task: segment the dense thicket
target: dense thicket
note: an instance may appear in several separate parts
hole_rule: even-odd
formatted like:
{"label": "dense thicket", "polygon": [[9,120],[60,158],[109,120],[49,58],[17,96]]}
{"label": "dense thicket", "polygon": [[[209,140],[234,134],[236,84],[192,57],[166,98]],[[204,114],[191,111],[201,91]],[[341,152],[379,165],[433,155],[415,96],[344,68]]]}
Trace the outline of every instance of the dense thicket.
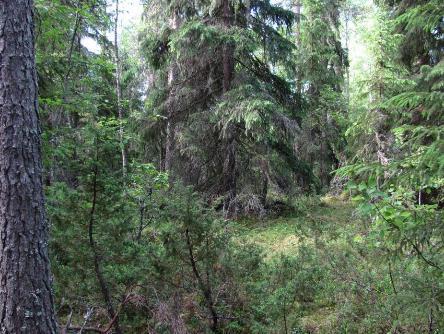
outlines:
{"label": "dense thicket", "polygon": [[[307,6],[307,20],[301,20],[300,15],[266,1],[238,2],[222,1],[190,5],[179,1],[146,9],[149,25],[142,38],[145,54],[153,69],[154,82],[146,105],[158,122],[150,121],[145,128],[146,134],[155,145],[151,151],[159,156],[158,163],[160,167],[207,196],[210,202],[220,202],[227,215],[238,215],[249,210],[259,212],[266,208],[268,195],[289,194],[298,186],[307,191],[319,189],[327,185],[336,162],[335,147],[323,141],[337,129],[331,111],[318,109],[325,99],[340,99],[341,83],[345,57],[339,39],[338,4]],[[303,33],[297,43],[291,29],[296,21]],[[313,146],[305,148],[306,139],[315,141]],[[158,22],[169,22],[160,29]],[[323,129],[317,128],[319,123],[324,123]],[[323,22],[321,27],[314,22]],[[324,33],[318,38],[321,28]],[[314,52],[305,52],[311,48]]]}
{"label": "dense thicket", "polygon": [[[374,61],[363,77],[365,84],[358,88],[352,116],[355,120],[347,131],[351,148],[349,166],[343,168],[340,174],[351,177],[349,188],[363,213],[372,218],[372,226],[368,229],[372,236],[369,242],[384,251],[386,260],[400,272],[394,276],[390,271],[394,294],[390,299],[392,303],[407,303],[406,311],[410,314],[409,325],[391,322],[395,331],[412,331],[433,333],[442,327],[442,302],[443,254],[442,250],[443,240],[442,218],[443,200],[443,163],[444,143],[442,138],[444,97],[443,92],[443,5],[435,1],[398,1],[385,3],[381,2],[376,14],[376,20],[369,42]],[[395,287],[395,280],[400,280],[402,287]],[[421,312],[418,305],[427,305]]]}
{"label": "dense thicket", "polygon": [[[440,1],[392,1],[300,0],[279,2],[267,0],[173,0],[145,1],[142,25],[119,31],[119,10],[125,2],[90,0],[36,0],[36,36],[40,113],[43,129],[44,179],[52,238],[50,245],[59,325],[64,332],[139,333],[418,333],[434,333],[443,328],[443,142],[443,6]],[[276,215],[296,222],[289,232],[298,244],[279,256],[253,240],[246,231],[264,225]],[[320,202],[316,197],[330,190],[357,205]],[[99,50],[88,49],[86,41],[95,41]]]}

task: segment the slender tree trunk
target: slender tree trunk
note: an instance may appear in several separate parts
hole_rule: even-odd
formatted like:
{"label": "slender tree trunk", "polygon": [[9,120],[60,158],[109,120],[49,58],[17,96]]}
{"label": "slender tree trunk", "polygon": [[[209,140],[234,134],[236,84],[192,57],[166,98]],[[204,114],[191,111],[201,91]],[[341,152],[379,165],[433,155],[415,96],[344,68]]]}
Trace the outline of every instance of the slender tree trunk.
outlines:
{"label": "slender tree trunk", "polygon": [[138,231],[136,237],[136,241],[139,242],[141,240],[144,227],[144,223],[146,206],[144,201],[141,201],[139,204],[139,224]]}
{"label": "slender tree trunk", "polygon": [[40,144],[40,131],[37,110],[37,89],[35,65],[33,8],[33,0],[0,0],[0,333],[10,333],[51,334],[56,333],[56,324],[54,313],[49,260],[47,249],[48,237],[48,230],[45,216],[42,183],[42,168]]}
{"label": "slender tree trunk", "polygon": [[[302,5],[301,0],[295,0],[294,6],[294,10],[297,22],[295,26],[295,43],[297,48],[299,49],[301,45],[301,11]],[[302,94],[301,74],[301,70],[299,67],[296,72],[296,90],[298,94]]]}
{"label": "slender tree trunk", "polygon": [[[234,124],[229,124],[226,135],[225,158],[223,169],[223,176],[224,188],[227,192],[224,204],[224,210],[229,215],[230,204],[236,196],[236,189],[237,185],[236,174],[236,130]],[[233,46],[228,44],[223,47],[223,94],[227,93],[231,88],[233,76],[234,64]],[[232,11],[229,0],[223,0],[223,23],[225,28],[228,29],[232,26]]]}
{"label": "slender tree trunk", "polygon": [[122,165],[122,173],[125,178],[127,169],[127,161],[125,144],[124,140],[123,111],[122,104],[121,75],[121,62],[119,50],[118,32],[119,16],[119,0],[116,0],[115,19],[114,41],[115,53],[116,77],[116,86],[117,104],[119,124],[119,135],[121,151]]}
{"label": "slender tree trunk", "polygon": [[267,161],[263,158],[260,163],[260,167],[262,172],[263,181],[262,186],[261,195],[260,197],[261,203],[265,208],[267,201],[268,190],[269,182],[269,170]]}
{"label": "slender tree trunk", "polygon": [[[345,49],[347,52],[347,59],[349,56],[349,51],[350,29],[349,27],[351,18],[349,12],[348,14],[346,10],[345,16],[346,14],[345,21]],[[345,67],[346,74],[345,81],[345,91],[347,107],[348,109],[350,102],[350,65],[349,65]],[[348,58],[347,61],[348,63]]]}
{"label": "slender tree trunk", "polygon": [[197,267],[197,263],[194,255],[193,248],[189,231],[188,227],[185,231],[186,240],[189,254],[189,258],[193,273],[198,282],[199,287],[204,297],[209,312],[211,316],[211,329],[214,333],[218,333],[218,323],[219,317],[214,306],[212,291],[208,276],[206,285],[204,281],[201,276]]}
{"label": "slender tree trunk", "polygon": [[285,298],[285,296],[284,299],[283,308],[283,312],[284,328],[285,334],[288,334],[287,316],[286,302]]}
{"label": "slender tree trunk", "polygon": [[[176,125],[174,121],[174,103],[172,108],[170,107],[168,111],[166,128],[165,155],[163,165],[163,170],[167,172],[171,171],[174,152],[175,140],[175,131]],[[177,76],[177,64],[173,61],[168,71],[168,80],[167,84],[170,92],[170,99],[174,92],[174,84],[176,80]],[[180,19],[177,12],[174,12],[172,19],[170,23],[170,28],[174,31],[178,29],[180,24]]]}
{"label": "slender tree trunk", "polygon": [[[223,48],[223,93],[228,92],[231,88],[232,79],[233,75],[233,63],[234,55],[233,46],[229,44],[225,44]],[[225,29],[229,29],[232,25],[232,10],[230,4],[230,0],[223,0],[223,24]]]}
{"label": "slender tree trunk", "polygon": [[301,18],[302,0],[295,0],[294,3],[294,9],[297,23],[296,26],[295,37],[296,45],[299,46],[300,46],[301,38],[301,28],[300,30],[301,22]]}
{"label": "slender tree trunk", "polygon": [[261,194],[260,198],[262,206],[265,207],[267,203],[268,185],[268,179],[267,175],[263,175],[263,182]]}
{"label": "slender tree trunk", "polygon": [[114,309],[109,288],[102,271],[101,257],[94,237],[94,232],[95,214],[97,202],[97,184],[98,170],[97,165],[94,170],[93,185],[93,196],[91,204],[90,221],[89,219],[88,230],[89,242],[93,255],[94,265],[94,269],[99,286],[101,290],[102,294],[109,316],[111,320],[115,319],[114,323],[114,327],[117,334],[121,334],[122,332],[119,326],[118,318]]}
{"label": "slender tree trunk", "polygon": [[172,118],[172,116],[169,112],[166,128],[165,156],[164,159],[163,170],[166,172],[170,172],[172,166],[172,162],[174,149],[175,131],[175,127]]}

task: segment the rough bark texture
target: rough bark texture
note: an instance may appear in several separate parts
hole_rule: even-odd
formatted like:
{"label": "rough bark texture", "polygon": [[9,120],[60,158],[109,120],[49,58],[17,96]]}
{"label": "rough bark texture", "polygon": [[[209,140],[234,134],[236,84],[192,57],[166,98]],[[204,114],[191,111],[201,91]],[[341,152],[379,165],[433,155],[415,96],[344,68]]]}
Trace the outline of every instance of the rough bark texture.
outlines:
{"label": "rough bark texture", "polygon": [[46,334],[56,333],[56,324],[54,315],[49,262],[47,251],[47,227],[45,218],[42,185],[42,168],[40,146],[40,135],[37,111],[37,90],[34,51],[33,0],[0,0],[0,333],[15,334],[19,333]]}

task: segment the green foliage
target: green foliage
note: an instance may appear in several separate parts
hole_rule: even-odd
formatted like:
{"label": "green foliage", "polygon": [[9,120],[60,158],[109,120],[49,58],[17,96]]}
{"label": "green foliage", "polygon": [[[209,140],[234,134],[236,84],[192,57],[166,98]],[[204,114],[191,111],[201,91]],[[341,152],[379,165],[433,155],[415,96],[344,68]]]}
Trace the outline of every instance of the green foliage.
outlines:
{"label": "green foliage", "polygon": [[395,157],[385,165],[373,164],[359,164],[343,169],[343,173],[356,176],[361,179],[365,178],[367,182],[356,188],[352,187],[361,193],[367,193],[365,197],[358,198],[373,203],[383,202],[381,214],[386,220],[390,220],[393,214],[405,221],[397,221],[392,224],[402,229],[404,225],[421,229],[429,222],[433,224],[435,215],[439,214],[442,201],[443,164],[442,155],[444,145],[442,139],[442,101],[439,83],[442,77],[436,73],[442,73],[442,65],[439,64],[433,68],[427,67],[423,69],[414,90],[397,95],[385,102],[384,107],[397,113],[398,126],[394,127],[392,131],[396,140],[395,144],[397,153]]}
{"label": "green foliage", "polygon": [[403,35],[403,42],[400,49],[401,60],[408,66],[411,67],[416,71],[418,70],[418,65],[435,64],[439,62],[442,58],[443,19],[442,14],[444,7],[440,1],[432,0],[430,1],[422,1],[417,4],[414,2],[407,2],[398,7],[397,14],[395,21],[397,28]]}
{"label": "green foliage", "polygon": [[[160,67],[152,63],[157,70],[157,80],[147,100],[146,106],[153,116],[143,127],[163,144],[156,148],[160,167],[168,140],[168,127],[174,128],[173,159],[171,174],[205,192],[210,199],[219,198],[239,189],[235,206],[243,207],[244,199],[263,197],[264,170],[258,163],[267,160],[270,187],[281,188],[281,184],[293,183],[298,174],[310,188],[314,180],[305,169],[305,164],[297,159],[290,148],[297,135],[302,112],[299,94],[294,92],[294,85],[286,76],[294,66],[292,54],[295,48],[290,38],[290,30],[296,16],[290,11],[267,1],[231,2],[229,23],[223,13],[222,0],[207,6],[199,2],[201,11],[182,15],[185,4],[177,2],[176,11],[163,13],[164,19],[175,22],[170,28],[160,31],[152,26],[147,38],[148,49],[147,58],[153,58],[149,50],[154,50],[160,42],[164,46],[159,54],[164,61]],[[222,170],[225,163],[228,142],[235,142],[235,161],[232,171]],[[229,172],[236,181],[235,189],[228,191],[221,175]],[[281,160],[290,162],[291,167],[281,168]],[[234,177],[241,170],[249,171],[241,177]],[[228,81],[229,89],[224,91]],[[258,205],[263,207],[267,202]]]}
{"label": "green foliage", "polygon": [[[288,6],[267,0],[238,1],[146,1],[144,26],[138,37],[131,30],[122,33],[121,63],[121,117],[117,103],[114,46],[107,38],[113,20],[104,1],[36,1],[39,102],[43,133],[44,179],[51,236],[50,245],[59,323],[64,324],[72,313],[71,325],[104,328],[111,322],[110,305],[118,312],[119,325],[124,333],[405,333],[436,332],[443,328],[443,242],[444,164],[443,155],[444,65],[442,61],[442,4],[438,1],[389,1],[385,6],[362,6],[366,11],[353,23],[368,56],[352,76],[352,88],[346,86],[349,51],[343,48],[342,15],[353,5],[346,1],[303,0],[300,18]],[[344,195],[351,197],[353,205],[336,199],[311,196],[330,186],[331,172],[342,165],[336,174],[349,182]],[[101,48],[97,55],[83,45],[84,38],[92,38]],[[127,169],[122,168],[122,145],[128,159]],[[226,220],[229,215],[243,221]]]}
{"label": "green foliage", "polygon": [[[440,321],[432,319],[434,315],[441,317],[442,307],[433,300],[443,292],[439,282],[443,278],[442,246],[443,161],[444,143],[442,139],[443,117],[443,65],[435,48],[440,37],[435,28],[439,26],[442,18],[435,10],[440,6],[432,1],[426,1],[416,6],[405,4],[397,8],[397,16],[389,21],[384,16],[378,16],[378,38],[369,40],[375,46],[371,49],[375,59],[374,71],[364,83],[370,97],[374,88],[377,97],[366,101],[367,95],[360,95],[361,103],[353,116],[359,115],[347,132],[355,147],[353,163],[339,170],[338,174],[349,179],[348,190],[363,216],[372,221],[368,231],[367,244],[374,249],[386,253],[390,263],[403,263],[397,270],[404,271],[403,290],[395,287],[392,271],[390,276],[395,296],[389,299],[386,305],[395,311],[400,300],[413,298],[420,304],[429,307],[429,332],[441,327]],[[425,316],[420,309],[412,307],[407,311],[408,317],[399,317],[394,326],[406,326],[411,331],[423,331],[418,317]],[[401,49],[400,59],[403,65],[395,62]],[[419,278],[418,285],[415,289],[413,281]],[[406,64],[410,73],[402,66]],[[392,55],[387,60],[387,52]],[[409,48],[412,42],[415,48]],[[419,12],[424,16],[418,17]]]}

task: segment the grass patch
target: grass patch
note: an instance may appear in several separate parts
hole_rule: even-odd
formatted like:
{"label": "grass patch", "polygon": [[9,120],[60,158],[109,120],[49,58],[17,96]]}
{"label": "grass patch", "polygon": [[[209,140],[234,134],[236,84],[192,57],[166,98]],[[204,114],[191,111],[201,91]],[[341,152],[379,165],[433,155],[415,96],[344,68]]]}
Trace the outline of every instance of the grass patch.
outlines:
{"label": "grass patch", "polygon": [[[330,225],[334,225],[334,230],[340,231],[341,227],[346,227],[352,218],[353,208],[353,204],[334,197],[324,197],[316,200],[303,198],[303,203],[294,205],[297,209],[290,215],[273,219],[257,220],[246,220],[239,222],[242,228],[239,232],[239,236],[249,242],[255,243],[264,248],[266,254],[266,258],[297,252],[297,248],[300,240],[307,237],[302,231],[308,226],[312,232],[317,230],[322,231],[326,224]],[[320,237],[315,234],[311,237]]]}

